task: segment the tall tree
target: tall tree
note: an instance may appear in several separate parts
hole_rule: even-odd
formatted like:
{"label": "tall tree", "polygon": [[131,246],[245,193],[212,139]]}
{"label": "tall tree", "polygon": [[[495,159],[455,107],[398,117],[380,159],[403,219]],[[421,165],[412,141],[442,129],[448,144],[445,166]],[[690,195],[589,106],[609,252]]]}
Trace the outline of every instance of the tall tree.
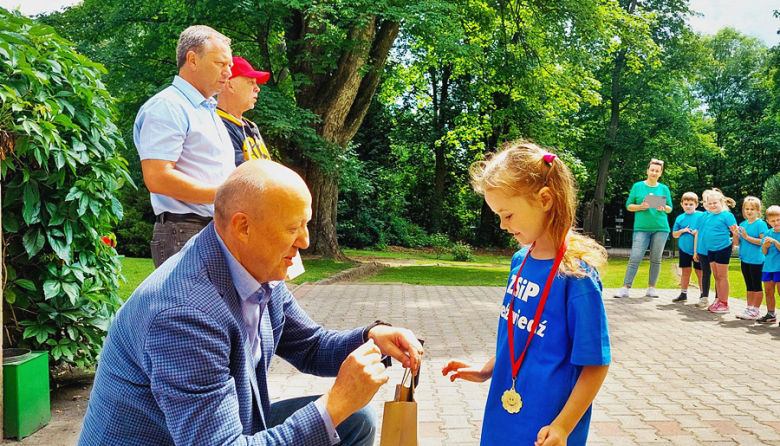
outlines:
{"label": "tall tree", "polygon": [[631,15],[646,17],[650,22],[650,33],[652,40],[634,38],[631,33],[622,32],[619,36],[620,46],[611,62],[603,67],[602,74],[604,89],[603,93],[609,108],[604,115],[605,121],[599,160],[596,168],[597,174],[593,197],[586,206],[583,224],[584,231],[600,238],[602,233],[605,201],[611,162],[616,153],[626,152],[627,147],[622,147],[619,143],[622,114],[628,109],[640,109],[656,97],[654,93],[655,87],[677,78],[683,78],[691,70],[684,64],[696,62],[680,57],[690,53],[679,49],[695,39],[685,21],[690,12],[687,0],[620,0],[620,5]]}
{"label": "tall tree", "polygon": [[64,34],[80,44],[80,48],[106,65],[112,74],[107,80],[108,87],[121,99],[126,132],[130,133],[130,123],[140,103],[169,82],[176,69],[174,57],[177,36],[186,26],[205,23],[232,38],[234,54],[247,58],[261,68],[272,72],[271,88],[263,92],[254,116],[285,162],[300,172],[313,193],[313,218],[310,224],[311,242],[310,253],[343,259],[336,236],[337,204],[340,160],[347,146],[362,122],[377,88],[382,70],[403,22],[411,24],[437,15],[437,1],[402,4],[390,1],[369,2],[357,0],[335,4],[312,1],[292,2],[269,0],[192,2],[185,0],[164,0],[115,2],[108,0],[86,0],[82,4],[46,19]]}

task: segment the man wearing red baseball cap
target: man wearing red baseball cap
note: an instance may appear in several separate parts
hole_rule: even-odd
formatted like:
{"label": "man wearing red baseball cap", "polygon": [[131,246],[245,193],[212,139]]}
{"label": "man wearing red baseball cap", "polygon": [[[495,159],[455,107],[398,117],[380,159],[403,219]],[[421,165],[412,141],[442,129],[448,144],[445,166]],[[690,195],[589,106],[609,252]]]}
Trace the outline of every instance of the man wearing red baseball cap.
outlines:
{"label": "man wearing red baseball cap", "polygon": [[250,159],[271,159],[265,143],[256,125],[242,117],[243,113],[253,108],[260,90],[259,85],[267,82],[270,77],[270,72],[256,71],[245,59],[238,57],[233,57],[232,74],[222,91],[218,94],[217,113],[221,118],[230,136],[234,148],[236,166]]}

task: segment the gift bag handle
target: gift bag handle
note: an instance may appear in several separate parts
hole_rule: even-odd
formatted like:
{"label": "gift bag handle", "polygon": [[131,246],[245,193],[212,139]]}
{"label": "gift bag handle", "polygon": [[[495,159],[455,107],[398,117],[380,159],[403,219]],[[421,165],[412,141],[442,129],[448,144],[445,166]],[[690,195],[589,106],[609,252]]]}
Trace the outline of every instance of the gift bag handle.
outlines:
{"label": "gift bag handle", "polygon": [[401,384],[402,387],[406,387],[405,384],[408,377],[410,382],[408,398],[406,401],[410,402],[414,402],[415,383],[415,379],[414,379],[410,368],[405,369]]}

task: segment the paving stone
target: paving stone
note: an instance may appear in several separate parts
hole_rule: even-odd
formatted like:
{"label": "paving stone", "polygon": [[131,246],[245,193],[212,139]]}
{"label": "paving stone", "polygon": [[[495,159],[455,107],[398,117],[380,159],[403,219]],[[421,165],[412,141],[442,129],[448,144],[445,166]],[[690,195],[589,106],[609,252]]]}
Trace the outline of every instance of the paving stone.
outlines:
{"label": "paving stone", "polygon": [[[660,299],[641,298],[613,299],[614,288],[604,290],[604,303],[608,316],[612,345],[613,361],[603,387],[594,402],[589,445],[639,446],[652,445],[701,446],[780,446],[780,368],[775,353],[780,347],[780,329],[734,319],[745,308],[745,301],[730,299],[732,314],[717,315],[695,308],[693,299],[684,305],[671,303],[678,290],[660,290]],[[331,329],[349,329],[381,319],[411,329],[427,342],[417,395],[420,446],[478,445],[489,383],[451,382],[441,375],[441,369],[449,358],[461,358],[480,365],[492,358],[503,287],[431,287],[390,284],[345,283],[333,285],[304,285],[294,292],[302,307],[319,323]],[[326,392],[334,380],[303,375],[281,359],[275,357],[267,380],[272,400]],[[384,402],[392,399],[403,372],[397,361],[390,370],[390,383],[382,387],[370,404],[381,419]],[[46,444],[37,433],[19,444],[26,445]],[[63,432],[62,446],[75,444],[76,433],[68,443]]]}

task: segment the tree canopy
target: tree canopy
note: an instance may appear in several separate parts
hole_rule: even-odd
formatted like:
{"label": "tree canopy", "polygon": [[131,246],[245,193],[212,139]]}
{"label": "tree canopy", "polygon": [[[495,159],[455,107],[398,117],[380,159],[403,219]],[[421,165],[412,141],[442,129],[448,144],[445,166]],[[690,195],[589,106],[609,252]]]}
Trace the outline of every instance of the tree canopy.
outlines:
{"label": "tree canopy", "polygon": [[[777,173],[780,112],[779,51],[729,28],[709,37],[695,34],[687,23],[692,13],[687,0],[556,0],[552,1],[502,0],[487,3],[447,0],[319,3],[254,0],[244,2],[167,0],[115,2],[104,0],[85,0],[82,4],[42,19],[76,42],[80,51],[108,67],[103,81],[117,100],[119,125],[128,143],[123,150],[134,180],[141,180],[137,157],[128,138],[139,105],[170,82],[175,71],[174,50],[178,34],[190,24],[207,24],[233,38],[233,52],[272,74],[249,118],[257,122],[280,161],[300,171],[313,190],[315,214],[311,227],[313,253],[339,258],[339,243],[357,247],[387,245],[425,246],[436,242],[436,234],[478,245],[503,245],[509,242],[482,199],[470,190],[467,169],[471,163],[516,138],[527,138],[557,149],[576,174],[580,187],[580,222],[598,238],[620,213],[632,183],[642,179],[650,157],[667,160],[663,179],[677,199],[683,192],[719,187],[738,200],[748,194],[761,196],[765,181]],[[152,220],[145,191],[124,191],[122,199],[133,221]],[[117,232],[135,252],[142,254],[145,226],[126,222]]]}

